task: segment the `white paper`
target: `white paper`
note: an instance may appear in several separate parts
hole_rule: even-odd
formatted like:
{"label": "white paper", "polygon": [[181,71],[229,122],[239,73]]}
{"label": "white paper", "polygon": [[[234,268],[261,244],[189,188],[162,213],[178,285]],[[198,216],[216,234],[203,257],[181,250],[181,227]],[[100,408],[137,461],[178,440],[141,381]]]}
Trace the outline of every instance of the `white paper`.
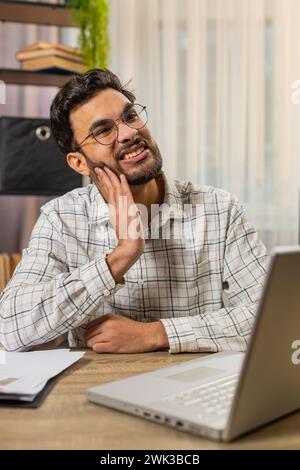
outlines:
{"label": "white paper", "polygon": [[0,400],[3,395],[19,395],[29,400],[42,390],[49,379],[55,376],[80,359],[84,354],[84,352],[71,352],[67,349],[56,349],[52,350],[25,352],[6,352],[6,364],[0,364]]}

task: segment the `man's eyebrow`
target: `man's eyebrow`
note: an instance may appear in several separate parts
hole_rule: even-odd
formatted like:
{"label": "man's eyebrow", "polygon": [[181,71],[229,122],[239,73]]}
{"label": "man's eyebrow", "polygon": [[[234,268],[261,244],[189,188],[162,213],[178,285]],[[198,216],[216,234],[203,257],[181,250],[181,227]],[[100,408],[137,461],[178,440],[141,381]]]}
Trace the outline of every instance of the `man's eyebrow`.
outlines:
{"label": "man's eyebrow", "polygon": [[[89,128],[88,132],[90,133],[94,131],[93,130],[99,126],[104,124],[112,120],[107,118],[105,119],[99,119],[93,122]],[[121,115],[124,113],[133,106],[134,106],[134,103],[130,102],[129,102],[124,105]]]}

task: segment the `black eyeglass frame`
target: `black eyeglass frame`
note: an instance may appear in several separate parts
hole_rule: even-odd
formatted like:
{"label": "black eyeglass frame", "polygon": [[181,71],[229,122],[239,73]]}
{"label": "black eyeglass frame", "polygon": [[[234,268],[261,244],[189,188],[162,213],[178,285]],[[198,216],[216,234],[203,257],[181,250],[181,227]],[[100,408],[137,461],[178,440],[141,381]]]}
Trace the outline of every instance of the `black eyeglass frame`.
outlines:
{"label": "black eyeglass frame", "polygon": [[146,115],[146,120],[144,124],[140,127],[134,127],[129,125],[124,119],[124,111],[122,114],[117,120],[108,119],[107,121],[111,121],[113,122],[116,129],[116,137],[114,141],[112,143],[106,144],[103,143],[98,141],[94,135],[94,131],[93,131],[82,140],[78,145],[74,147],[73,152],[77,152],[81,147],[82,145],[88,138],[93,137],[96,142],[101,145],[108,146],[113,145],[118,138],[118,134],[119,130],[118,126],[118,122],[122,121],[125,124],[129,127],[137,130],[141,129],[147,125],[148,119],[147,107],[138,103],[132,103],[133,106],[140,106],[141,108],[139,115],[144,111],[145,111]]}

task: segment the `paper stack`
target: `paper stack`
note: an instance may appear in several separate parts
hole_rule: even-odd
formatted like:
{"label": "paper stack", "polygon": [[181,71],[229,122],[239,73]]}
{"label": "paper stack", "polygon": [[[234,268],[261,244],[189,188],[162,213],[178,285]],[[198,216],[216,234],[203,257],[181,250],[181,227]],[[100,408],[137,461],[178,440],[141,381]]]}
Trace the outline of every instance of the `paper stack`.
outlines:
{"label": "paper stack", "polygon": [[83,64],[81,52],[78,49],[59,44],[54,44],[40,41],[22,49],[16,53],[16,59],[20,61],[24,70],[39,71],[41,70],[50,71],[54,73],[61,72],[81,73],[85,72],[88,68]]}
{"label": "paper stack", "polygon": [[9,352],[2,352],[2,360],[0,364],[0,401],[15,400],[22,402],[32,402],[43,389],[49,380],[80,359],[84,354],[84,352],[71,352],[67,349],[56,349],[52,350],[48,350],[28,352],[19,352],[15,353]]}

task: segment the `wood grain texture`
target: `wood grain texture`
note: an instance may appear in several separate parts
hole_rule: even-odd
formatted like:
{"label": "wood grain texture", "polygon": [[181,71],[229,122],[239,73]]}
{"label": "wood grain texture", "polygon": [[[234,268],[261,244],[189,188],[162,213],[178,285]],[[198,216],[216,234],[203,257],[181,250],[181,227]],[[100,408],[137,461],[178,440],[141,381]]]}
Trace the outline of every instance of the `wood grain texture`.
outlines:
{"label": "wood grain texture", "polygon": [[300,449],[300,414],[299,412],[250,434],[232,443],[220,443],[208,440],[127,414],[88,402],[85,396],[85,390],[91,386],[163,367],[184,361],[197,358],[201,354],[189,354],[171,355],[167,352],[159,352],[125,355],[96,354],[88,350],[82,359],[63,373],[39,409],[20,409],[0,408],[0,449]]}
{"label": "wood grain texture", "polygon": [[20,69],[10,69],[0,68],[0,80],[4,81],[7,84],[28,85],[41,86],[45,86],[62,87],[66,82],[72,78],[72,74],[59,74],[51,73],[43,71],[38,72],[36,71],[28,71]]}
{"label": "wood grain texture", "polygon": [[0,5],[0,21],[16,22],[46,25],[76,27],[77,23],[74,18],[74,11],[62,5],[51,4],[46,2],[37,4],[19,1],[20,2],[3,1]]}

